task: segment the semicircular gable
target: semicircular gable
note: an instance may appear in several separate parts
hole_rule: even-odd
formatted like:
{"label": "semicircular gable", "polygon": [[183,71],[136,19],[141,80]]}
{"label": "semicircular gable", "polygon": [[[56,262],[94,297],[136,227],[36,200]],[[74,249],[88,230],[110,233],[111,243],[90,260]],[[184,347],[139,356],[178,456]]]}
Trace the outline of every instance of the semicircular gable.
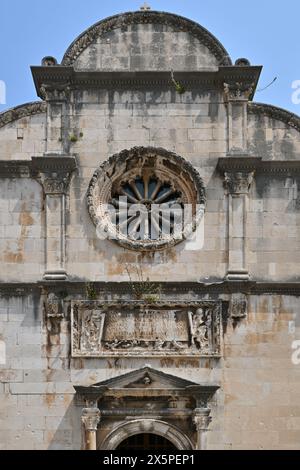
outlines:
{"label": "semicircular gable", "polygon": [[82,69],[107,70],[111,69],[126,70],[168,70],[172,67],[177,70],[186,69],[198,69],[202,67],[211,67],[221,65],[232,65],[231,59],[222,44],[208,31],[198,24],[186,18],[174,14],[154,11],[138,11],[116,15],[100,21],[84,32],[70,45],[63,58],[62,65],[67,66],[74,65],[76,69]]}
{"label": "semicircular gable", "polygon": [[41,101],[32,102],[26,103],[10,109],[1,113],[0,114],[0,128],[10,123],[19,119],[37,114],[41,114],[46,112],[46,103]]}
{"label": "semicircular gable", "polygon": [[248,110],[250,114],[258,114],[263,115],[268,117],[282,122],[288,126],[293,128],[300,132],[300,117],[297,115],[282,108],[267,104],[253,102],[248,104]]}

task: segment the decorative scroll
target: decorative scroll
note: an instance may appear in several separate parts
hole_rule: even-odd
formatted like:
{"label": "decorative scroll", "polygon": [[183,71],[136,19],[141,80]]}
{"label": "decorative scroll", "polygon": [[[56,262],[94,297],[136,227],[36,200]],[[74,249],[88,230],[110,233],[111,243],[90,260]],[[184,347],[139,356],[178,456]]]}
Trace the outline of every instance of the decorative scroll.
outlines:
{"label": "decorative scroll", "polygon": [[123,303],[111,302],[74,301],[72,305],[72,357],[91,357],[133,355],[138,356],[149,356],[182,355],[206,357],[220,355],[220,324],[221,310],[219,302],[188,302],[181,304],[159,302],[149,305],[135,301]]}

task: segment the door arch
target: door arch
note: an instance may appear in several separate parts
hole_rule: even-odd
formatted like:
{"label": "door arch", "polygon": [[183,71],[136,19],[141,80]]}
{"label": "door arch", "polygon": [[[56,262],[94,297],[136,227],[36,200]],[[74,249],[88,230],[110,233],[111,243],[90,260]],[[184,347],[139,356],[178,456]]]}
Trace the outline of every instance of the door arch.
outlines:
{"label": "door arch", "polygon": [[171,451],[178,450],[171,441],[162,436],[156,434],[148,433],[141,433],[139,434],[135,434],[129,437],[120,443],[116,450],[128,450],[135,451],[139,450],[156,451],[156,450]]}
{"label": "door arch", "polygon": [[142,434],[153,434],[166,439],[178,450],[192,450],[193,447],[189,438],[176,427],[170,424],[159,420],[149,419],[137,419],[128,422],[122,423],[107,436],[99,447],[100,450],[116,450],[124,441],[132,436]]}

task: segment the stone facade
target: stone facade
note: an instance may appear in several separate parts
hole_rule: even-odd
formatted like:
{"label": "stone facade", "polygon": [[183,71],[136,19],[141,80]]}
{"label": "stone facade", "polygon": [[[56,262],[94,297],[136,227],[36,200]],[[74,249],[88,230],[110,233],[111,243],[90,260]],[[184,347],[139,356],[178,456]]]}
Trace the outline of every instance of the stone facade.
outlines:
{"label": "stone facade", "polygon": [[[300,449],[300,365],[296,365],[294,345],[300,338],[299,301],[300,260],[300,195],[300,118],[279,108],[252,102],[261,69],[242,58],[233,65],[224,47],[206,29],[180,16],[150,10],[123,14],[101,21],[73,42],[60,64],[50,56],[31,69],[40,100],[0,114],[0,445],[2,449],[113,449],[134,434],[152,433],[166,438],[179,449]],[[115,189],[122,190],[121,175],[146,176],[142,183],[148,187],[147,172],[151,169],[171,193],[178,191],[183,201],[201,204],[201,212],[193,218],[192,230],[204,237],[200,245],[186,237],[160,244],[101,239],[94,225],[106,215],[101,209]]]}

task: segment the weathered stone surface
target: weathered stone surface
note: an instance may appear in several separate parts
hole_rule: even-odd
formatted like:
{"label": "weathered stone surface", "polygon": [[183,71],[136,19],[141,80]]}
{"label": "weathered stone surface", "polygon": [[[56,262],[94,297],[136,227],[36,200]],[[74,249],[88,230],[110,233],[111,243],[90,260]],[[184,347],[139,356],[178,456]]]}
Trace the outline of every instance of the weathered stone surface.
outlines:
{"label": "weathered stone surface", "polygon": [[[224,48],[204,29],[176,15],[145,11],[117,16],[100,22],[77,39],[67,51],[61,67],[49,56],[33,72],[42,101],[22,106],[0,114],[0,449],[48,449],[113,448],[134,432],[165,434],[179,449],[299,449],[300,416],[299,315],[300,278],[299,185],[300,118],[278,108],[251,102],[260,70],[242,59],[233,66]],[[98,238],[91,208],[99,216],[99,203],[88,189],[97,184],[111,200],[115,174],[136,176],[149,168],[159,154],[164,160],[159,177],[165,188],[180,192],[190,201],[205,203],[205,214],[196,231],[198,239],[165,245],[161,251],[137,249],[136,242],[126,247]],[[133,197],[142,189],[135,181]],[[99,167],[104,173],[104,180],[98,179]]]}

